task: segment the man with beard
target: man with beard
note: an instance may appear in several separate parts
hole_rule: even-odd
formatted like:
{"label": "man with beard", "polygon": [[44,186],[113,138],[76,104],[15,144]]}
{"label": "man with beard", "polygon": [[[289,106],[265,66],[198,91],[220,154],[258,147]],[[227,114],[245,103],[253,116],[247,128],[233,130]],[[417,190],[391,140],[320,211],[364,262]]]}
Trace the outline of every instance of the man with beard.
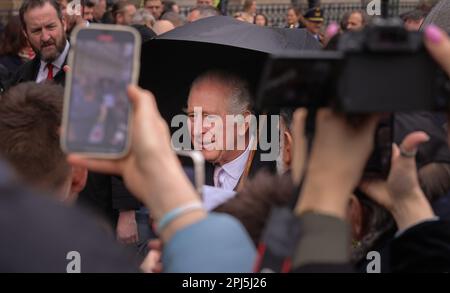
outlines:
{"label": "man with beard", "polygon": [[20,17],[24,33],[34,51],[36,52],[36,57],[32,60],[24,64],[13,76],[10,82],[10,86],[27,81],[35,81],[39,83],[48,80],[52,80],[59,84],[64,85],[65,77],[64,68],[70,45],[67,40],[65,31],[66,27],[66,22],[61,11],[60,6],[56,0],[25,0],[20,9]]}
{"label": "man with beard", "polygon": [[[66,33],[67,24],[60,5],[56,0],[25,0],[20,9],[20,16],[24,32],[37,56],[22,66],[14,75],[7,85],[11,86],[28,81],[34,81],[38,83],[51,80],[64,86],[65,80],[65,73],[63,69],[65,65],[70,45],[67,40]],[[113,223],[117,223],[118,235],[118,241],[125,243],[134,243],[138,241],[134,210],[140,206],[128,192],[123,191],[124,185],[122,181],[115,177],[89,172],[86,188],[80,194],[80,201],[93,209],[106,215]],[[118,221],[115,210],[119,211]]]}

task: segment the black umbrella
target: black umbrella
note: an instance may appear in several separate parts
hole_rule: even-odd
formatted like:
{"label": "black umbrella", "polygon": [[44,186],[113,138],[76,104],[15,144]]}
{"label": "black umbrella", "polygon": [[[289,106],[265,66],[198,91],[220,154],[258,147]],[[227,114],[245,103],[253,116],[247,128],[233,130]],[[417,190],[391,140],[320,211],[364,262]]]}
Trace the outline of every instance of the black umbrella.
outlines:
{"label": "black umbrella", "polygon": [[159,109],[167,121],[180,112],[186,103],[190,85],[197,76],[209,69],[221,69],[231,71],[244,77],[250,82],[251,90],[255,92],[264,64],[268,54],[276,54],[284,50],[321,49],[320,44],[304,29],[289,29],[262,27],[239,21],[223,16],[204,18],[197,21],[175,29],[152,40],[143,44],[141,64],[140,86],[153,92],[157,98]]}
{"label": "black umbrella", "polygon": [[427,16],[423,22],[421,26],[422,31],[427,25],[433,24],[438,26],[444,30],[448,32],[450,32],[450,0],[443,0],[441,1],[435,5],[431,11]]}

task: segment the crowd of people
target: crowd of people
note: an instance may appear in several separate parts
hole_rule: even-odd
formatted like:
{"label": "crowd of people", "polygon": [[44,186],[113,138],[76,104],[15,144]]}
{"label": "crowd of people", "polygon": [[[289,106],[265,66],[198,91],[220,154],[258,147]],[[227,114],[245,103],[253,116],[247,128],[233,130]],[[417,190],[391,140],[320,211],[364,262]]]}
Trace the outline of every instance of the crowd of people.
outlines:
{"label": "crowd of people", "polygon": [[[244,77],[212,67],[195,78],[190,87],[185,109],[190,125],[190,136],[193,146],[199,149],[205,160],[205,187],[199,195],[172,147],[169,126],[160,113],[153,93],[134,85],[127,86],[127,94],[132,105],[131,146],[129,153],[121,159],[91,159],[78,154],[65,154],[60,147],[60,134],[66,73],[72,69],[67,66],[67,57],[71,46],[69,36],[76,25],[87,26],[91,23],[133,26],[141,33],[143,42],[151,42],[155,36],[203,18],[221,15],[211,0],[198,0],[185,19],[174,1],[146,0],[139,9],[131,2],[120,0],[107,8],[107,0],[86,0],[79,16],[67,12],[67,0],[24,0],[18,15],[11,18],[0,37],[0,228],[10,237],[1,237],[2,246],[9,249],[0,251],[0,272],[66,272],[68,251],[78,251],[82,258],[81,272],[247,272],[258,271],[291,272],[367,272],[369,252],[381,254],[381,272],[447,272],[450,268],[450,149],[446,113],[394,113],[392,158],[388,177],[383,180],[367,180],[363,175],[367,161],[374,147],[374,136],[381,114],[368,114],[355,122],[329,108],[319,109],[313,117],[310,109],[281,108],[279,130],[280,152],[275,161],[262,161],[258,137],[252,133],[246,118],[253,114],[254,92]],[[450,78],[450,39],[444,31],[450,31],[450,1],[442,0],[432,9],[422,6],[401,16],[408,31],[423,31],[425,44],[429,53]],[[287,13],[286,29],[305,29],[324,47],[337,35],[349,31],[361,31],[373,21],[364,11],[349,11],[339,24],[332,24],[325,30],[322,8],[316,7],[304,12],[293,6]],[[234,18],[261,26],[270,26],[267,16],[259,13],[255,0],[245,2],[242,10]],[[244,117],[220,136],[211,135],[214,129],[211,125],[195,128],[196,120],[225,120],[230,115]],[[103,98],[97,91],[111,93],[125,91],[107,81],[96,89],[83,88],[83,99],[90,101]],[[231,142],[244,141],[244,148],[213,148],[217,144],[228,146]],[[306,131],[313,118],[315,129],[313,141]],[[202,118],[195,114],[200,107]]]}

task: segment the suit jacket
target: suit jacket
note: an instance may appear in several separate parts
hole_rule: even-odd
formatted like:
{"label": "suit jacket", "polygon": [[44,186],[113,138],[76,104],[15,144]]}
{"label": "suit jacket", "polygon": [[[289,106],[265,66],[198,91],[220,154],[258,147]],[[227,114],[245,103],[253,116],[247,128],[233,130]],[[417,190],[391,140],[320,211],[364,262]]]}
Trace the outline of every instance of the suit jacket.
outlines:
{"label": "suit jacket", "polygon": [[7,88],[4,85],[4,83],[8,80],[9,76],[9,72],[6,67],[4,67],[1,63],[0,66],[0,94]]}
{"label": "suit jacket", "polygon": [[[11,79],[7,84],[8,88],[16,85],[23,82],[31,81],[35,81],[38,75],[40,67],[41,60],[38,54],[34,59],[29,61],[24,64],[13,74]],[[65,72],[61,69],[54,77],[54,82],[63,86],[65,85]],[[63,66],[66,65],[67,60],[67,56],[63,64]]]}
{"label": "suit jacket", "polygon": [[121,177],[102,174],[93,172],[88,172],[88,180],[84,189],[79,195],[78,201],[81,205],[89,208],[99,215],[104,217],[110,223],[113,228],[115,228],[117,223],[118,212],[126,210],[138,210],[142,205],[127,189]]}
{"label": "suit jacket", "polygon": [[24,64],[24,62],[20,56],[16,55],[7,54],[9,55],[4,55],[0,57],[0,64],[6,67],[7,70],[11,73],[17,71],[20,66]]}

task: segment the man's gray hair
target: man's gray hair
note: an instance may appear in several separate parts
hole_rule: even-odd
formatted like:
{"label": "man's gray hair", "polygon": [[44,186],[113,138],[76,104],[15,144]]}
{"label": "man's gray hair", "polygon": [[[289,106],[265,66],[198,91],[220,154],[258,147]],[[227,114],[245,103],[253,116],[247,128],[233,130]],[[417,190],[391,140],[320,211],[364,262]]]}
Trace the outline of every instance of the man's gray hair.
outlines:
{"label": "man's gray hair", "polygon": [[[88,0],[95,5],[99,5],[99,4],[101,0]],[[104,1],[107,2],[106,0]]]}
{"label": "man's gray hair", "polygon": [[354,10],[349,13],[349,17],[354,14],[360,14],[362,19],[362,25],[365,25],[363,26],[370,24],[370,23],[372,20],[372,19],[367,13],[365,10]]}
{"label": "man's gray hair", "polygon": [[220,84],[226,87],[229,91],[228,99],[229,111],[233,114],[240,114],[246,111],[251,111],[252,101],[251,95],[248,82],[236,75],[232,73],[224,71],[218,70],[212,70],[204,73],[195,79],[192,84],[191,89],[197,85],[201,83],[208,82],[215,82]]}
{"label": "man's gray hair", "polygon": [[197,10],[199,11],[199,19],[205,18],[213,16],[217,16],[220,15],[220,11],[216,8],[214,6],[206,5],[197,5],[190,10],[190,12]]}
{"label": "man's gray hair", "polygon": [[147,25],[148,22],[150,22],[152,26],[155,22],[155,18],[153,16],[148,10],[144,8],[141,8],[137,10],[133,18],[132,23],[132,24]]}

